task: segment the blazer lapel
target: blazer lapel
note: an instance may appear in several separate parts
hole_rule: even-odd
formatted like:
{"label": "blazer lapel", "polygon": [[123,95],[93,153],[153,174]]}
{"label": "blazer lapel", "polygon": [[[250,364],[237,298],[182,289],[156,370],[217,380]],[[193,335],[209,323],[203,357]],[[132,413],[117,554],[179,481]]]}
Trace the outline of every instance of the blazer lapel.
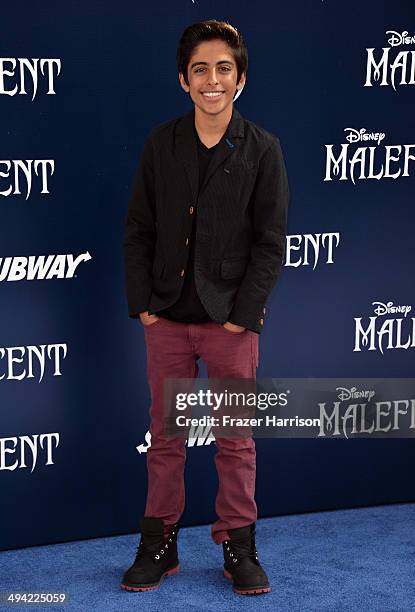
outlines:
{"label": "blazer lapel", "polygon": [[[188,178],[194,202],[196,202],[199,192],[199,166],[196,134],[194,128],[195,112],[194,107],[190,112],[181,118],[178,123],[176,129],[176,155],[183,164]],[[235,152],[240,144],[238,139],[244,137],[244,123],[243,118],[234,106],[233,113],[227,129],[224,135],[218,144],[208,167],[200,193],[204,190],[209,180],[218,167]]]}

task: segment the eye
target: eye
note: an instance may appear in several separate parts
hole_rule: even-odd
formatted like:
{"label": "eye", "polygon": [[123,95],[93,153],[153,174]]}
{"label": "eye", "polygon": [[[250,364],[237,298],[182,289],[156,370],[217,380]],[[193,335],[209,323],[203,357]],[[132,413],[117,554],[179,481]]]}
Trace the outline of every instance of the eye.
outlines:
{"label": "eye", "polygon": [[[224,72],[228,72],[232,69],[230,67],[226,66],[222,66],[220,67]],[[198,73],[205,69],[203,68],[205,67],[199,67],[194,70],[195,73]]]}

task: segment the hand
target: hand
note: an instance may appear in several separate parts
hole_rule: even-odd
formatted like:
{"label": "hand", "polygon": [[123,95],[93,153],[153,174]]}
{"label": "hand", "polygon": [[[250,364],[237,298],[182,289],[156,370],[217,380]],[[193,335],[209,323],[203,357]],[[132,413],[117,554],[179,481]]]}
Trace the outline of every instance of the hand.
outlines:
{"label": "hand", "polygon": [[151,325],[155,323],[160,317],[154,314],[150,315],[147,310],[144,312],[140,313],[140,319],[143,325]]}
{"label": "hand", "polygon": [[228,321],[222,325],[224,327],[230,331],[236,333],[242,333],[246,328],[232,323]]}

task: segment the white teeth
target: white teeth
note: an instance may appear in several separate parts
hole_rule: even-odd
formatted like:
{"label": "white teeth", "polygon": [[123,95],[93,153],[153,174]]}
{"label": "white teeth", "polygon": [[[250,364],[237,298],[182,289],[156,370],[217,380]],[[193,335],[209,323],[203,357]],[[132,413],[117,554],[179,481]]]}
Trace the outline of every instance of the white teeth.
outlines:
{"label": "white teeth", "polygon": [[204,92],[203,95],[209,97],[217,97],[223,94],[221,93],[223,92]]}

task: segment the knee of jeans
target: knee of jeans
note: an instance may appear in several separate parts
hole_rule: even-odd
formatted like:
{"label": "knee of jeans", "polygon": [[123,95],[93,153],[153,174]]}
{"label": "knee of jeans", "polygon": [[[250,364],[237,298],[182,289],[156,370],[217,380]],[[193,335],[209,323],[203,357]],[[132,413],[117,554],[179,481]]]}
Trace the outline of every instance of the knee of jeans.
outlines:
{"label": "knee of jeans", "polygon": [[162,448],[171,449],[183,449],[185,445],[185,436],[175,437],[171,437],[161,434],[155,434],[153,433],[151,437],[150,445],[148,450],[153,449],[164,449]]}

